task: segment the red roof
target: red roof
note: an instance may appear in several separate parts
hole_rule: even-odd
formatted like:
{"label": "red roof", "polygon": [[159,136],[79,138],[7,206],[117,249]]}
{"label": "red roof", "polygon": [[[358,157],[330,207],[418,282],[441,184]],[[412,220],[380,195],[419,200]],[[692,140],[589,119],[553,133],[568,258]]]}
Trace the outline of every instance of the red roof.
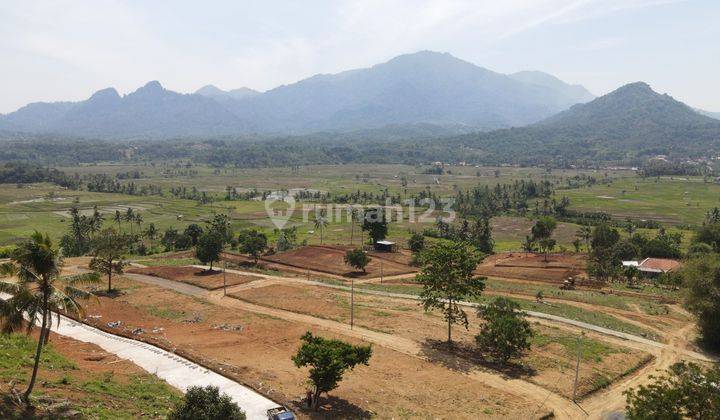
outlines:
{"label": "red roof", "polygon": [[647,258],[641,262],[638,267],[640,271],[657,272],[669,272],[681,267],[681,263],[678,261],[670,259],[654,258]]}

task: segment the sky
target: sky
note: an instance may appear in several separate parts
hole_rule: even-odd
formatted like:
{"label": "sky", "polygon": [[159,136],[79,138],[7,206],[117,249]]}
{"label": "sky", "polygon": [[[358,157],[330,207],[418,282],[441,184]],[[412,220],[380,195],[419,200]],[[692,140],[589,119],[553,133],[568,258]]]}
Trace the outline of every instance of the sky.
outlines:
{"label": "sky", "polygon": [[97,90],[113,86],[122,94],[130,93],[150,80],[158,80],[168,89],[189,93],[209,83],[224,89],[247,87],[262,91],[318,74],[371,66],[402,54],[425,50],[448,52],[457,57],[498,72],[510,73],[522,70],[542,70],[570,83],[581,84],[599,96],[630,82],[641,81],[692,106],[720,112],[720,0],[474,0],[255,1],[227,0],[186,1],[50,0],[3,0],[0,4],[0,113],[7,113],[33,101],[84,100]]}

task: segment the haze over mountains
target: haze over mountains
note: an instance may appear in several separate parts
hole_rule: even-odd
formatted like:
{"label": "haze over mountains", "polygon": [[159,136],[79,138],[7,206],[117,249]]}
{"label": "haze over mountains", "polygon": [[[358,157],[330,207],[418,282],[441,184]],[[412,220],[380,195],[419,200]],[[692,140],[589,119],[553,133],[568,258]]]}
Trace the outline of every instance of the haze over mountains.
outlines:
{"label": "haze over mountains", "polygon": [[446,54],[425,51],[398,57],[370,68],[351,70],[336,74],[316,76],[261,93],[247,88],[224,91],[212,86],[205,86],[193,94],[181,94],[164,89],[158,82],[151,82],[132,93],[121,97],[114,88],[103,89],[83,102],[33,103],[0,118],[0,129],[8,131],[44,133],[115,139],[148,137],[157,138],[257,133],[262,134],[303,134],[320,131],[341,131],[375,129],[390,125],[396,126],[426,124],[446,128],[448,133],[526,125],[544,119],[577,103],[589,101],[594,96],[581,86],[567,84],[552,76],[541,72],[523,72],[507,75],[494,72]]}

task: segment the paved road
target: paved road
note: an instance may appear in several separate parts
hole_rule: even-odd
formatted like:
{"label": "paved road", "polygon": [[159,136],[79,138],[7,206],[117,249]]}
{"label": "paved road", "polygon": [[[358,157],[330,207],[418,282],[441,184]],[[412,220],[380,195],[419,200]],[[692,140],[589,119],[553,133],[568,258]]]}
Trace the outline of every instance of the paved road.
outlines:
{"label": "paved road", "polygon": [[[217,386],[221,392],[227,393],[246,413],[248,419],[267,419],[266,413],[268,409],[279,406],[275,402],[242,385],[179,356],[152,345],[127,338],[114,335],[82,323],[77,322],[64,316],[60,316],[60,322],[53,322],[51,329],[56,333],[81,341],[95,344],[107,351],[114,354],[123,359],[131,361],[148,372],[156,375],[178,389],[185,391],[192,386],[203,386],[210,385]],[[7,299],[12,296],[0,292],[0,298]]]}

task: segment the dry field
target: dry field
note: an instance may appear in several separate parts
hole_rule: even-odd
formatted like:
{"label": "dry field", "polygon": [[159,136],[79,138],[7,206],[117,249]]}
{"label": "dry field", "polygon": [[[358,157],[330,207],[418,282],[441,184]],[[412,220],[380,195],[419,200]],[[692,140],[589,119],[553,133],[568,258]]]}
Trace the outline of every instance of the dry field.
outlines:
{"label": "dry field", "polygon": [[215,269],[211,272],[198,268],[178,266],[156,266],[158,267],[132,268],[125,270],[129,273],[133,273],[149,275],[168,279],[194,285],[209,290],[216,290],[222,288],[225,280],[228,287],[243,284],[259,279],[259,277],[248,275],[240,275],[232,273],[227,273],[223,274],[222,270]]}
{"label": "dry field", "polygon": [[588,281],[585,269],[585,256],[580,254],[550,254],[546,263],[543,255],[520,252],[511,252],[507,253],[500,253],[487,257],[479,266],[476,272],[485,276],[555,283],[561,283],[569,277],[573,277],[578,281],[578,285],[591,286],[595,284]]}

